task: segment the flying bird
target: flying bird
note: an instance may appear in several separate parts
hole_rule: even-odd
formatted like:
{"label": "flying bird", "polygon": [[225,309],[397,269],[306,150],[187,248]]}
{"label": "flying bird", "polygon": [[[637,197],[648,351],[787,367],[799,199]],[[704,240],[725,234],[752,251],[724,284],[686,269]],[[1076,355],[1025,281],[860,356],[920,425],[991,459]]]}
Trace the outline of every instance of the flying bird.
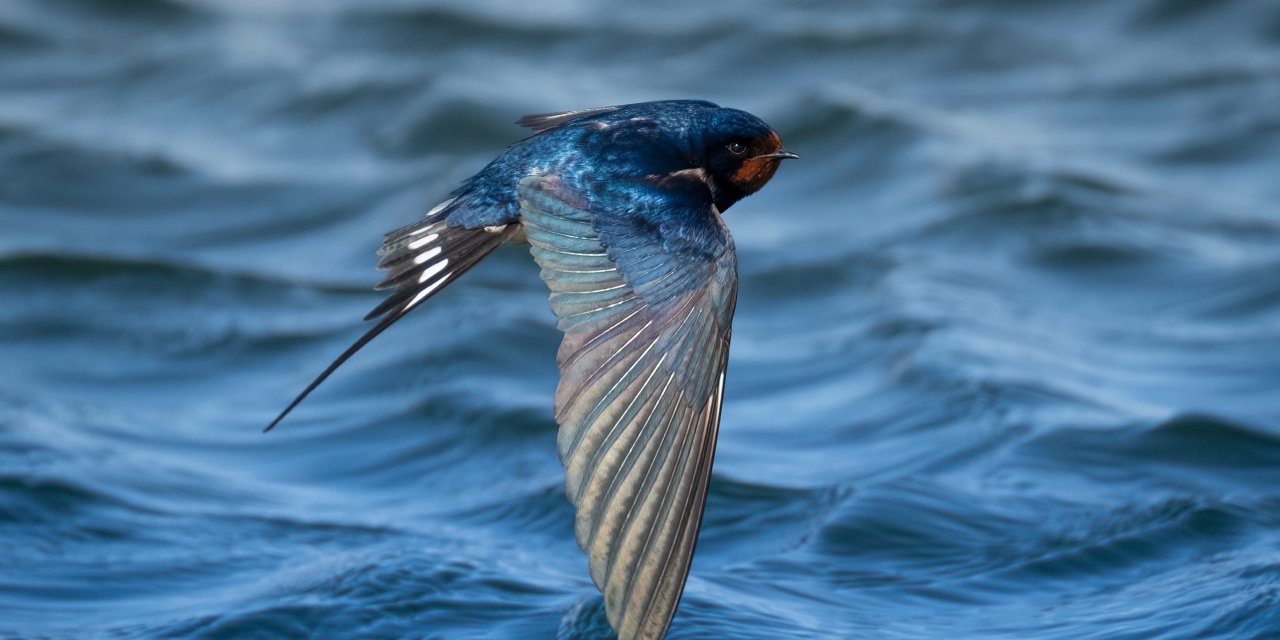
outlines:
{"label": "flying bird", "polygon": [[757,116],[704,101],[670,100],[533,115],[518,120],[534,134],[516,142],[415,223],[387,233],[377,266],[387,272],[377,287],[391,293],[365,317],[379,321],[323,371],[268,427],[269,431],[357,350],[458,278],[501,245],[527,243],[550,292],[550,302],[564,336],[557,355],[560,377],[554,400],[559,457],[565,469],[565,490],[576,509],[575,538],[587,555],[591,578],[603,595],[608,620],[623,640],[663,638],[674,615],[688,574],[706,500],[718,430],[737,288],[737,264],[733,240],[721,216],[729,207],[767,184],[782,160],[799,156],[784,149],[777,133]]}

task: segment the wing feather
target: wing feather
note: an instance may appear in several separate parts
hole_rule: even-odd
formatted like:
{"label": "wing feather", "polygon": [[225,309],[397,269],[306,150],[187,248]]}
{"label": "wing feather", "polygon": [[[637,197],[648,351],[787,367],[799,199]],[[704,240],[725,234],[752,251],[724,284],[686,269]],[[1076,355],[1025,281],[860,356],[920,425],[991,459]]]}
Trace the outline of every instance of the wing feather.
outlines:
{"label": "wing feather", "polygon": [[712,466],[736,288],[736,264],[729,236],[709,203],[704,210],[687,212],[711,241],[687,248],[663,226],[627,212],[608,211],[592,205],[590,196],[567,188],[553,176],[531,176],[520,183],[521,219],[565,337],[558,354],[561,377],[554,410],[561,427],[557,447],[566,471],[566,493],[576,507],[575,532],[580,545],[587,553],[592,580],[603,591],[608,618],[623,640],[660,638],[665,632],[679,602],[695,546]]}
{"label": "wing feather", "polygon": [[532,129],[535,133],[539,133],[562,126],[574,120],[617,110],[620,107],[612,106],[590,108],[568,111],[525,115],[518,120],[516,124]]}

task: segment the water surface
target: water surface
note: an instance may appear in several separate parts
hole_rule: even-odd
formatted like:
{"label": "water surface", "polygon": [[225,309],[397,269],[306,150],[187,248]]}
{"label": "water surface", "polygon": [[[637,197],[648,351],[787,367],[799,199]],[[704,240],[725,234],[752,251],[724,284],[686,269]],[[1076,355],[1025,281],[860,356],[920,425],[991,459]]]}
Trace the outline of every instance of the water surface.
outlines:
{"label": "water surface", "polygon": [[803,158],[727,215],[740,252],[741,288],[717,463],[698,557],[670,638],[1238,639],[1280,637],[1280,82],[1280,7],[1267,0],[738,2],[718,7],[690,3],[163,0],[11,0],[0,5],[0,636],[28,638],[611,638],[572,531],[550,408],[558,333],[527,250],[507,249],[364,350],[273,434],[259,429],[363,327],[380,233],[412,221],[522,132],[510,122],[523,113],[674,97],[704,98],[761,114]]}

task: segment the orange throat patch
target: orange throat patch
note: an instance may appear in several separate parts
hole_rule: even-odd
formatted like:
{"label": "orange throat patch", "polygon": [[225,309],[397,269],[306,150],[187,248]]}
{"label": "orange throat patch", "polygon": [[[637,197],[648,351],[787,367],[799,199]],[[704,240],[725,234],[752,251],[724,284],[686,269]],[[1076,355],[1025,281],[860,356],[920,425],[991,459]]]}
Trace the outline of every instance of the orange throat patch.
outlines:
{"label": "orange throat patch", "polygon": [[[772,178],[780,163],[780,158],[763,158],[755,157],[744,160],[741,166],[731,179],[738,187],[749,193],[757,191]],[[782,143],[776,132],[769,135],[757,138],[753,146],[764,150],[764,153],[771,153],[782,149]]]}
{"label": "orange throat patch", "polygon": [[754,192],[760,189],[772,178],[780,163],[779,158],[751,158],[744,161],[739,169],[732,177],[732,181],[739,187],[748,192]]}

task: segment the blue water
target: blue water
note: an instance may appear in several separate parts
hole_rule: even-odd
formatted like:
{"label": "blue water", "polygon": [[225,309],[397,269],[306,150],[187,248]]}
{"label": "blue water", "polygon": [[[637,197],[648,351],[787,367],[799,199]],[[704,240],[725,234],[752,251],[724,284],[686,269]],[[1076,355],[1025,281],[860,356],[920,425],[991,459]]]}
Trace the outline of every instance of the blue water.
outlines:
{"label": "blue water", "polygon": [[0,3],[0,638],[610,638],[572,530],[550,409],[558,334],[528,251],[508,248],[373,343],[269,436],[259,429],[364,327],[359,319],[378,302],[373,253],[383,232],[411,221],[522,132],[510,123],[523,113],[672,97],[706,98],[762,115],[803,158],[727,215],[739,249],[741,288],[715,474],[698,556],[670,638],[1064,639],[1280,638],[1280,6],[1270,0],[979,0],[747,1],[730,4],[372,0],[6,0]]}

